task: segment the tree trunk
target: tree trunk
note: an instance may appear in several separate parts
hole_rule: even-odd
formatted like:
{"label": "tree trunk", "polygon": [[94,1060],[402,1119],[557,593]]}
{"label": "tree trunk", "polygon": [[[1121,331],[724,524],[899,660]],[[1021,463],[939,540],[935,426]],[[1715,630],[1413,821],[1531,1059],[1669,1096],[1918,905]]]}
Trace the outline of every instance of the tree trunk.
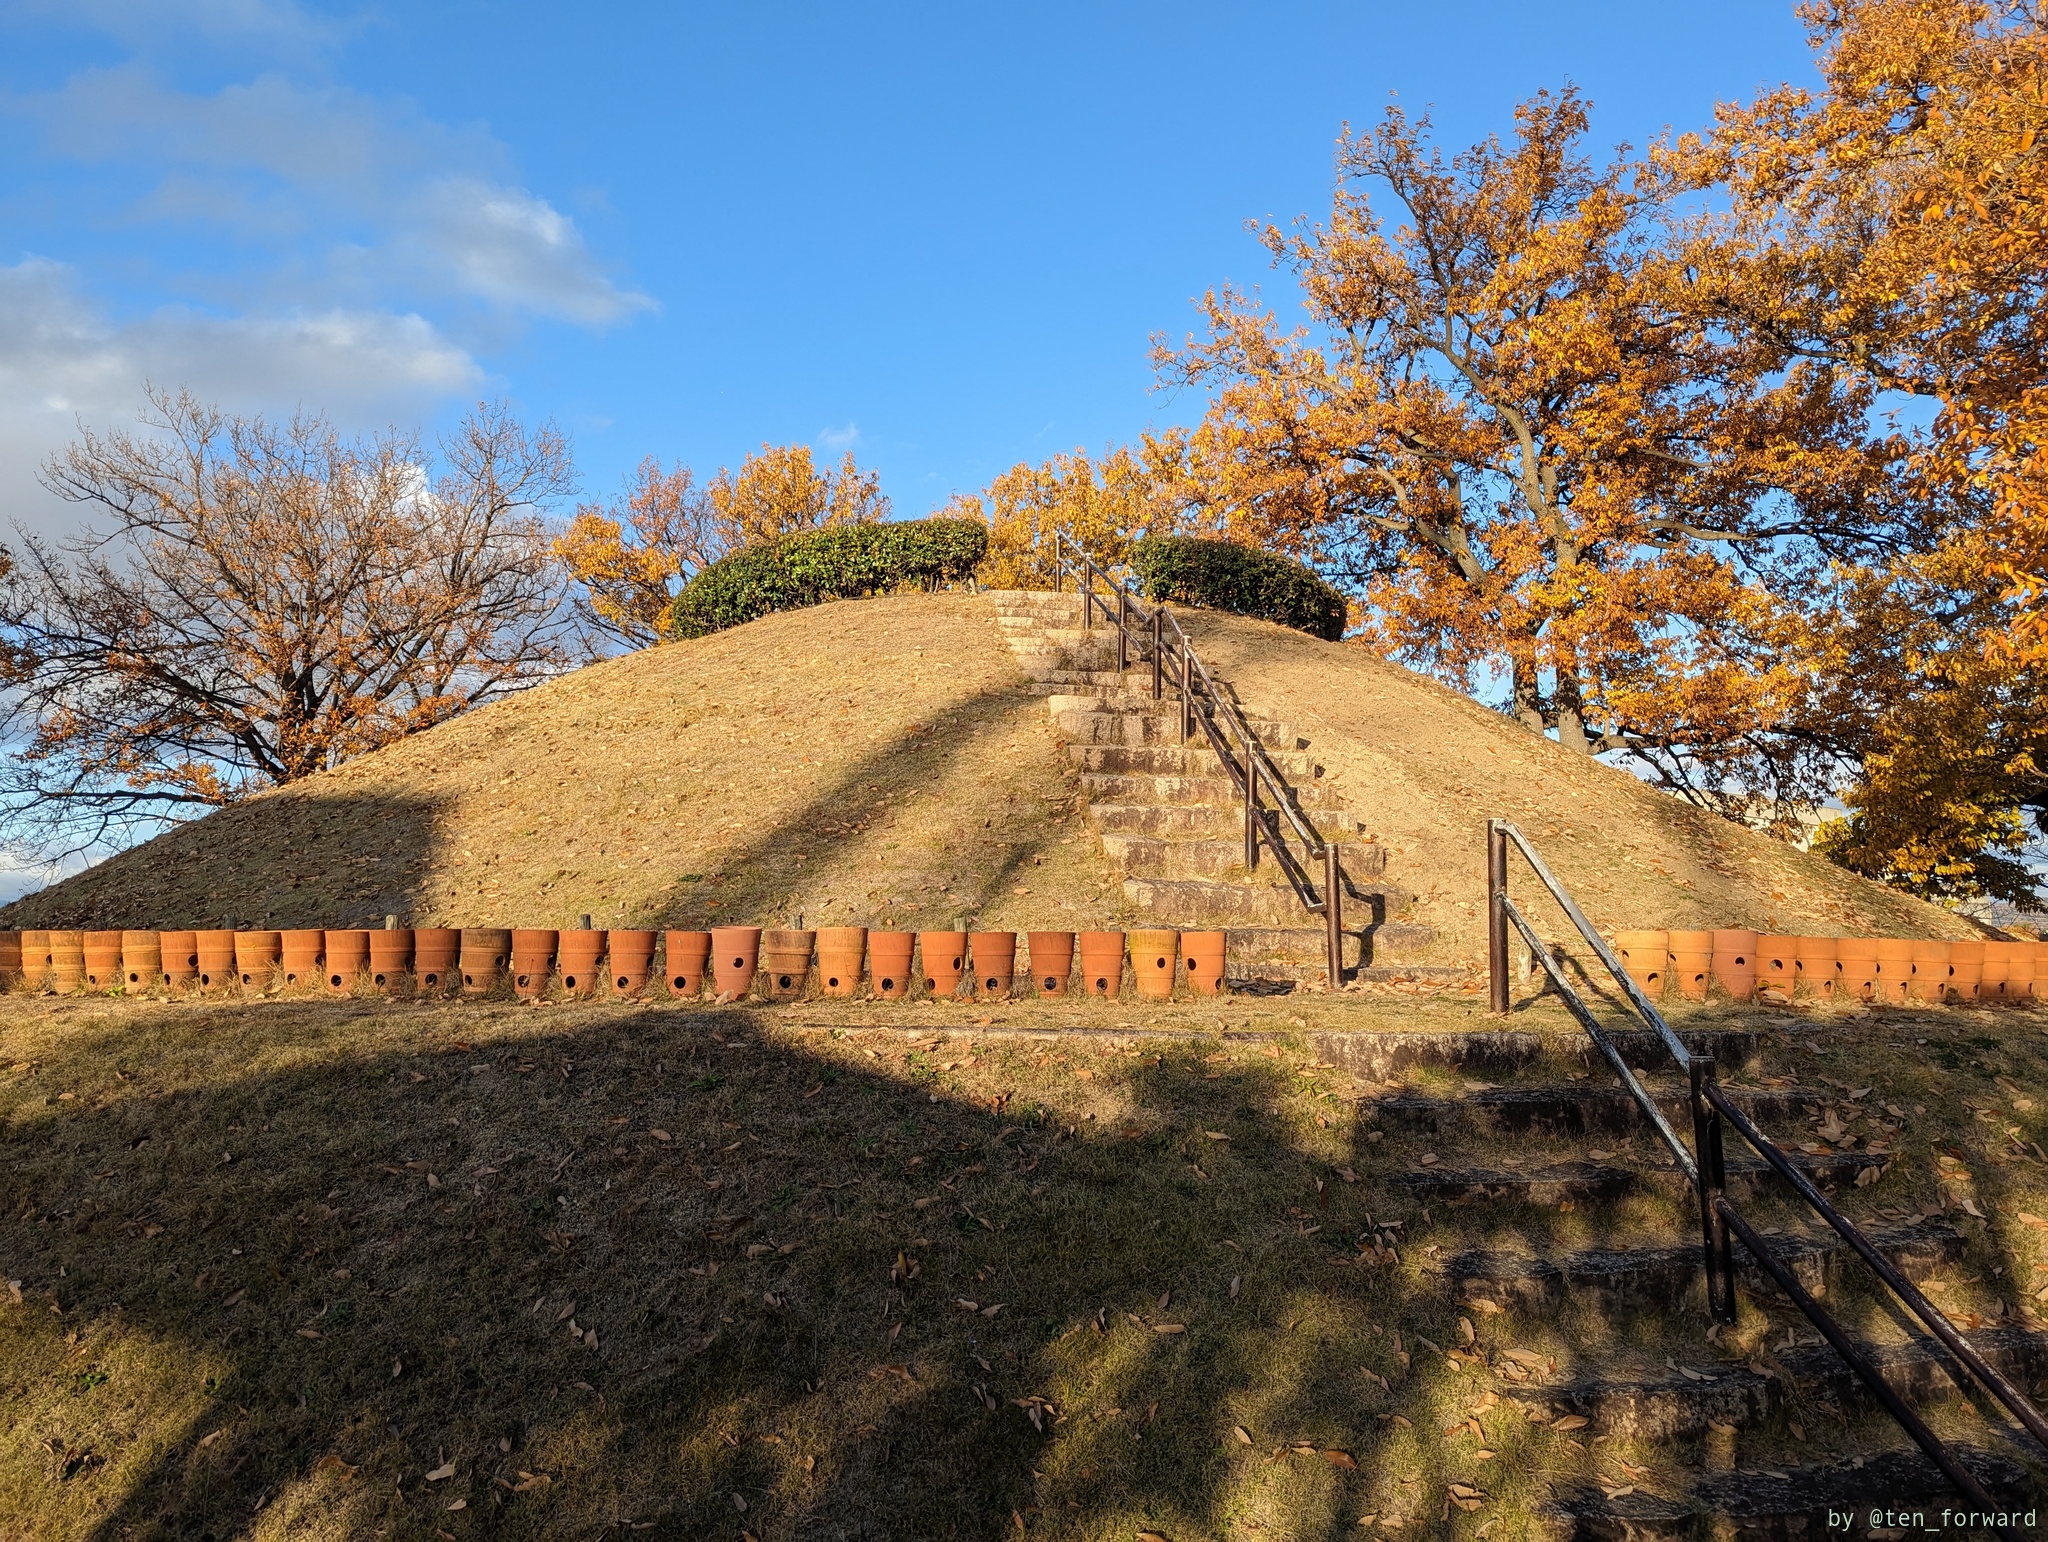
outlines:
{"label": "tree trunk", "polygon": [[1513,714],[1518,721],[1532,732],[1542,736],[1546,732],[1547,726],[1539,701],[1534,669],[1516,659],[1511,665],[1511,695]]}
{"label": "tree trunk", "polygon": [[1559,670],[1555,692],[1558,740],[1562,746],[1576,754],[1589,757],[1593,754],[1592,743],[1586,732],[1582,713],[1583,701],[1580,683],[1575,673]]}

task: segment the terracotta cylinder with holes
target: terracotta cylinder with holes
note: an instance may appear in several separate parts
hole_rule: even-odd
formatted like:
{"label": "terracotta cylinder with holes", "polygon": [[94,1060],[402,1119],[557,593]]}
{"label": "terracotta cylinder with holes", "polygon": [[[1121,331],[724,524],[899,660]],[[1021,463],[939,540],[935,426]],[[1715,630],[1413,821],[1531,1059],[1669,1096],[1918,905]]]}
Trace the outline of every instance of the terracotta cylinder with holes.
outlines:
{"label": "terracotta cylinder with holes", "polygon": [[198,974],[197,931],[164,931],[158,933],[162,983],[173,990],[184,990],[196,982]]}
{"label": "terracotta cylinder with holes", "polygon": [[235,971],[239,984],[245,989],[263,991],[272,988],[281,962],[283,933],[279,931],[239,930],[235,934]]}
{"label": "terracotta cylinder with holes", "polygon": [[2033,971],[2033,1000],[2048,1000],[2048,941],[2041,941],[2032,945]]}
{"label": "terracotta cylinder with holes", "polygon": [[1838,974],[1838,946],[1836,938],[1801,936],[1794,939],[1795,971],[1798,989],[1810,996],[1832,999]]}
{"label": "terracotta cylinder with holes", "polygon": [[1627,974],[1653,1002],[1662,998],[1669,973],[1669,932],[1664,930],[1624,930],[1615,934],[1614,949]]}
{"label": "terracotta cylinder with holes", "polygon": [[916,934],[910,931],[870,931],[866,938],[872,991],[876,998],[893,1000],[907,998],[914,978],[913,963]]}
{"label": "terracotta cylinder with holes", "polygon": [[2005,985],[2005,999],[2014,1002],[2023,1002],[2033,999],[2036,982],[2037,965],[2034,944],[2026,941],[2016,941],[2010,944]]}
{"label": "terracotta cylinder with holes", "polygon": [[956,992],[965,972],[968,934],[964,931],[921,931],[918,935],[923,978],[929,995],[935,999],[950,999]]}
{"label": "terracotta cylinder with holes", "polygon": [[1873,940],[1876,961],[1877,987],[1875,999],[1887,1004],[1901,1004],[1909,999],[1913,974],[1914,943],[1910,939],[1881,938]]}
{"label": "terracotta cylinder with holes", "polygon": [[1223,986],[1226,968],[1228,933],[1222,930],[1184,931],[1179,935],[1186,978],[1197,994],[1211,996],[1218,994]]}
{"label": "terracotta cylinder with holes", "polygon": [[413,932],[413,971],[416,990],[430,994],[442,992],[459,977],[461,931],[453,928],[415,928]]}
{"label": "terracotta cylinder with holes", "polygon": [[1745,929],[1717,929],[1712,934],[1711,976],[1713,985],[1733,1001],[1746,1002],[1753,999],[1756,987],[1758,932]]}
{"label": "terracotta cylinder with holes", "polygon": [[1845,1000],[1870,1001],[1877,998],[1879,983],[1877,940],[1862,938],[1839,938],[1837,942],[1837,978],[1839,991]]}
{"label": "terracotta cylinder with holes", "polygon": [[1757,944],[1757,964],[1760,989],[1775,991],[1789,998],[1793,995],[1798,981],[1796,936],[1760,933]]}
{"label": "terracotta cylinder with holes", "polygon": [[414,935],[411,929],[388,928],[371,930],[368,935],[368,965],[372,987],[388,995],[412,967],[414,948]]}
{"label": "terracotta cylinder with holes", "polygon": [[623,996],[637,996],[644,990],[652,976],[657,932],[643,929],[614,929],[609,932],[607,942],[608,961],[605,973],[612,993]]}
{"label": "terracotta cylinder with holes", "polygon": [[1125,937],[1124,932],[1100,932],[1082,931],[1078,936],[1084,995],[1113,998],[1120,995],[1124,963]]}
{"label": "terracotta cylinder with holes", "polygon": [[1950,944],[1944,940],[1916,939],[1912,944],[1911,999],[1923,1002],[1941,1002],[1947,999],[1950,969]]}
{"label": "terracotta cylinder with holes", "polygon": [[46,929],[24,931],[20,933],[22,957],[22,985],[32,991],[43,989],[48,982],[50,967],[50,932]]}
{"label": "terracotta cylinder with holes", "polygon": [[1977,939],[1951,942],[1950,950],[1949,998],[1964,1002],[1978,1001],[1984,968],[1985,941]]}
{"label": "terracotta cylinder with holes", "polygon": [[753,927],[711,928],[710,932],[712,972],[716,994],[736,998],[744,995],[751,986],[758,968],[762,929]]}
{"label": "terracotta cylinder with holes", "polygon": [[53,930],[48,933],[50,950],[49,980],[51,989],[60,994],[69,994],[81,990],[86,980],[85,932],[77,930]]}
{"label": "terracotta cylinder with holes", "polygon": [[1028,949],[1028,963],[1034,994],[1045,996],[1063,996],[1067,994],[1074,956],[1075,936],[1074,932],[1031,932],[1027,935]]}
{"label": "terracotta cylinder with holes", "polygon": [[1139,995],[1150,1000],[1170,999],[1178,966],[1179,932],[1147,929],[1128,932],[1128,945],[1134,979]]}
{"label": "terracotta cylinder with holes", "polygon": [[761,941],[762,972],[766,976],[769,999],[773,1001],[793,1001],[801,998],[807,989],[816,936],[815,931],[807,929],[772,928],[763,930]]}
{"label": "terracotta cylinder with holes", "polygon": [[466,994],[480,995],[495,989],[510,959],[513,937],[511,930],[499,928],[463,928],[460,932],[458,964],[463,989]]}
{"label": "terracotta cylinder with holes", "polygon": [[121,984],[123,979],[122,960],[122,931],[98,930],[84,932],[85,984],[92,990],[110,990]]}
{"label": "terracotta cylinder with holes", "polygon": [[[667,931],[665,935],[664,975],[671,995],[678,999],[696,1000],[702,996],[714,948],[722,950],[729,945],[718,940],[720,934],[710,931]],[[758,948],[758,931],[751,941],[744,944],[745,957],[751,962]],[[749,962],[745,980],[751,982],[753,965]],[[735,950],[741,949],[742,943],[734,940],[730,945]],[[737,964],[739,952],[735,951],[732,956]],[[727,929],[735,932],[751,929]]]}
{"label": "terracotta cylinder with holes", "polygon": [[604,930],[564,930],[558,936],[557,969],[564,993],[575,999],[586,999],[592,994],[603,977],[602,963],[608,944],[608,932]]}
{"label": "terracotta cylinder with holes", "polygon": [[1713,933],[1708,930],[1673,930],[1668,933],[1670,952],[1670,977],[1676,984],[1683,998],[1696,1001],[1705,1000],[1711,975]]}
{"label": "terracotta cylinder with holes", "polygon": [[511,965],[515,995],[521,1000],[535,1000],[544,994],[554,966],[558,937],[557,931],[547,929],[516,929],[511,930]]}
{"label": "terracotta cylinder with holes", "polygon": [[22,957],[23,953],[22,934],[18,931],[0,931],[0,984],[13,983],[13,978],[22,975]]}
{"label": "terracotta cylinder with holes", "polygon": [[369,966],[370,932],[366,929],[334,929],[325,932],[322,977],[327,989],[334,994],[345,995],[352,993],[360,977]]}
{"label": "terracotta cylinder with holes", "polygon": [[123,989],[138,992],[156,987],[162,983],[163,957],[160,933],[153,931],[125,931],[121,932],[122,972],[120,983]]}
{"label": "terracotta cylinder with holes", "polygon": [[2007,999],[2007,988],[2014,943],[2001,939],[1986,940],[1978,999],[1989,1002],[2001,1002]]}
{"label": "terracotta cylinder with holes", "polygon": [[281,961],[284,984],[291,987],[310,987],[320,980],[325,934],[323,930],[303,929],[286,929],[281,932]]}
{"label": "terracotta cylinder with holes", "polygon": [[817,960],[819,987],[824,995],[835,998],[850,998],[856,994],[860,984],[868,936],[866,928],[858,927],[819,928],[817,935]]}
{"label": "terracotta cylinder with holes", "polygon": [[984,1000],[1007,1000],[1011,993],[1015,971],[1017,936],[1014,932],[977,931],[970,934],[970,950],[976,995]]}
{"label": "terracotta cylinder with holes", "polygon": [[202,990],[213,990],[238,983],[235,956],[235,932],[224,929],[209,929],[194,933],[198,968],[198,984]]}

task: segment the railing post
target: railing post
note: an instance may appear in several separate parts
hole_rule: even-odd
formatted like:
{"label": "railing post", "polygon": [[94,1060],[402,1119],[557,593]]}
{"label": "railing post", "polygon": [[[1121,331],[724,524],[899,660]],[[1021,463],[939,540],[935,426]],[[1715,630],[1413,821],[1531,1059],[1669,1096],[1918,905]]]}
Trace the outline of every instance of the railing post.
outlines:
{"label": "railing post", "polygon": [[1182,746],[1186,745],[1192,733],[1192,703],[1190,687],[1191,669],[1189,646],[1183,634],[1180,641],[1180,735]]}
{"label": "railing post", "polygon": [[1329,989],[1334,993],[1341,988],[1343,981],[1342,950],[1343,939],[1342,920],[1342,879],[1338,844],[1331,840],[1324,845],[1324,913],[1328,959]]}
{"label": "railing post", "polygon": [[1154,700],[1158,701],[1162,695],[1163,671],[1163,642],[1164,638],[1163,619],[1163,605],[1156,604],[1152,616],[1152,676],[1151,693]]}
{"label": "railing post", "polygon": [[1056,530],[1054,534],[1053,588],[1055,594],[1063,593],[1064,562],[1063,557],[1063,540],[1060,532]]}
{"label": "railing post", "polygon": [[1694,1054],[1689,1067],[1689,1087],[1694,1126],[1694,1157],[1699,1170],[1698,1199],[1701,1217],[1703,1254],[1709,1313],[1717,1321],[1731,1325],[1737,1320],[1731,1238],[1718,1206],[1725,1189],[1725,1159],[1721,1116],[1706,1097],[1706,1088],[1717,1081],[1717,1065],[1713,1057]]}
{"label": "railing post", "polygon": [[1487,828],[1488,958],[1491,1013],[1503,1016],[1510,1011],[1510,993],[1508,943],[1508,921],[1505,907],[1507,896],[1507,837],[1498,820],[1490,820]]}
{"label": "railing post", "polygon": [[1256,803],[1255,763],[1248,747],[1241,749],[1243,764],[1245,864],[1247,872],[1255,872],[1257,864],[1257,845],[1255,819]]}
{"label": "railing post", "polygon": [[1092,587],[1092,573],[1085,562],[1078,569],[1078,577],[1084,599],[1083,614],[1083,629],[1092,629],[1094,605]]}
{"label": "railing post", "polygon": [[1116,626],[1117,630],[1117,670],[1120,676],[1126,671],[1128,663],[1128,636],[1126,628],[1128,616],[1128,593],[1119,583],[1117,590]]}

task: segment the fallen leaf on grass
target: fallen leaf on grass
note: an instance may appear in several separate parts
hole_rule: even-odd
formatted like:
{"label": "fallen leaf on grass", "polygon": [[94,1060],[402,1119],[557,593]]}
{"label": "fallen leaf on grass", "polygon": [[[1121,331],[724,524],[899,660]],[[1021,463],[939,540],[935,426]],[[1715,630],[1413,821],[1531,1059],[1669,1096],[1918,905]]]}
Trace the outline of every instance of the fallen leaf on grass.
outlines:
{"label": "fallen leaf on grass", "polygon": [[452,1477],[455,1472],[455,1465],[452,1460],[429,1472],[425,1476],[427,1482],[436,1482],[445,1480]]}
{"label": "fallen leaf on grass", "polygon": [[311,1340],[318,1340],[323,1337],[318,1331],[310,1328],[302,1328],[295,1331],[297,1336]]}
{"label": "fallen leaf on grass", "polygon": [[1140,1529],[1136,1534],[1136,1542],[1168,1542],[1168,1539],[1161,1534],[1153,1531]]}
{"label": "fallen leaf on grass", "polygon": [[1236,1439],[1242,1444],[1249,1446],[1253,1444],[1252,1438],[1244,1426],[1237,1425],[1233,1427],[1233,1433]]}
{"label": "fallen leaf on grass", "polygon": [[[335,1454],[329,1453],[314,1464],[313,1473],[333,1472],[338,1474],[345,1480],[351,1479],[356,1475],[357,1469]],[[203,1445],[208,1444],[222,1432],[217,1431],[200,1443]]]}
{"label": "fallen leaf on grass", "polygon": [[1560,1432],[1569,1432],[1587,1428],[1591,1420],[1583,1416],[1569,1415],[1556,1420],[1550,1427],[1554,1430]]}
{"label": "fallen leaf on grass", "polygon": [[648,1133],[654,1140],[666,1143],[672,1140],[671,1134],[665,1130],[657,1129],[650,1129]]}
{"label": "fallen leaf on grass", "polygon": [[1183,1334],[1186,1330],[1185,1325],[1177,1323],[1161,1323],[1153,1325],[1153,1331],[1158,1334],[1167,1335]]}
{"label": "fallen leaf on grass", "polygon": [[1335,1468],[1346,1470],[1356,1470],[1357,1464],[1354,1458],[1346,1452],[1335,1448],[1323,1450],[1322,1455],[1325,1461]]}
{"label": "fallen leaf on grass", "polygon": [[466,1509],[468,1502],[466,1498],[462,1498],[454,1501],[447,1506],[447,1510],[450,1512],[460,1511]]}
{"label": "fallen leaf on grass", "polygon": [[513,1492],[518,1493],[526,1492],[551,1485],[552,1480],[550,1475],[519,1471],[520,1482],[513,1486]]}
{"label": "fallen leaf on grass", "polygon": [[1203,1135],[1209,1140],[1222,1142],[1230,1140],[1230,1136],[1223,1132],[1204,1130]]}

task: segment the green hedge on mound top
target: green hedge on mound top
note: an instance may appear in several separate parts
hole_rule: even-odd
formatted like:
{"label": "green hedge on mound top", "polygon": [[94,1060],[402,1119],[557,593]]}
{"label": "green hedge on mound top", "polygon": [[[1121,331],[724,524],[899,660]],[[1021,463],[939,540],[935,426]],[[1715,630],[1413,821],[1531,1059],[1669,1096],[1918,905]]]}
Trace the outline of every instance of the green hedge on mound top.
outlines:
{"label": "green hedge on mound top", "polygon": [[1265,619],[1332,642],[1342,639],[1349,615],[1345,597],[1301,563],[1228,541],[1187,537],[1145,536],[1134,545],[1129,563],[1143,580],[1148,597]]}
{"label": "green hedge on mound top", "polygon": [[830,527],[751,545],[703,569],[677,595],[670,610],[669,635],[691,639],[749,622],[769,613],[915,586],[930,589],[969,578],[986,553],[988,528],[975,520],[931,519],[907,522],[868,522]]}

